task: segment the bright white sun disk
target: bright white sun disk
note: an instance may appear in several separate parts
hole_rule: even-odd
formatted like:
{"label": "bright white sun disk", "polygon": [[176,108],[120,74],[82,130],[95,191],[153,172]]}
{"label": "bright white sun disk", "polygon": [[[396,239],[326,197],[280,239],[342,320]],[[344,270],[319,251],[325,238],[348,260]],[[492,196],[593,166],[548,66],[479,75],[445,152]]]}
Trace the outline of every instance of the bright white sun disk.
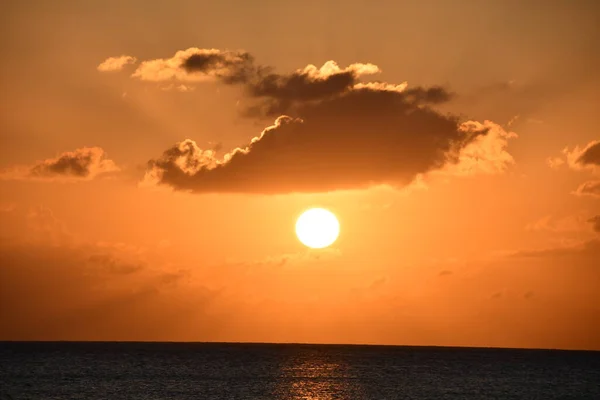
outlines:
{"label": "bright white sun disk", "polygon": [[308,247],[317,249],[329,246],[338,238],[340,226],[336,216],[331,212],[322,208],[313,208],[304,212],[298,219],[296,223],[296,233],[299,240]]}

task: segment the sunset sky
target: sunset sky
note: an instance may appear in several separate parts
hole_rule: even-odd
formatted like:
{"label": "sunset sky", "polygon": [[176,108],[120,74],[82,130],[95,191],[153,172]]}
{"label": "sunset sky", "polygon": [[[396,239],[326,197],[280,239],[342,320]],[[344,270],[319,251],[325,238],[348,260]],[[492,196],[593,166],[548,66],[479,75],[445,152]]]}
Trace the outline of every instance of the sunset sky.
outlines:
{"label": "sunset sky", "polygon": [[[2,62],[0,71],[0,340],[109,340],[295,342],[600,349],[600,2],[589,0],[284,1],[12,0],[0,4]],[[332,246],[319,250],[305,248],[293,229],[299,214],[312,207],[326,207],[339,218],[340,236]]]}

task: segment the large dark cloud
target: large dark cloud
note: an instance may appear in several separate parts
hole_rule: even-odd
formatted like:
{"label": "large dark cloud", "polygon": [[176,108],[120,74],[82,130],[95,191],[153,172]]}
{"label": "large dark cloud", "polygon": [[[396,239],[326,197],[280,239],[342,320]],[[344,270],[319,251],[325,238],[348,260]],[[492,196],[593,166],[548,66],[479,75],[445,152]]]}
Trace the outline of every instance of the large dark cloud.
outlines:
{"label": "large dark cloud", "polygon": [[0,173],[0,178],[9,179],[30,179],[51,180],[55,179],[80,180],[89,180],[101,174],[118,171],[119,169],[112,160],[108,159],[103,149],[98,147],[84,147],[71,152],[65,152],[55,158],[40,161],[30,166],[12,167]]}
{"label": "large dark cloud", "polygon": [[[360,82],[361,77],[381,71],[375,64],[356,63],[343,68],[329,60],[321,68],[311,65],[287,74],[274,73],[273,68],[256,65],[249,53],[191,48],[177,53],[171,58],[143,62],[133,76],[143,80],[159,81],[166,80],[198,81],[210,78],[229,84],[241,84],[252,103],[244,112],[247,116],[276,118],[276,122],[248,144],[219,158],[214,151],[200,149],[193,140],[188,139],[165,151],[162,157],[150,161],[146,180],[168,185],[178,189],[199,192],[243,192],[266,193],[315,192],[357,188],[380,184],[403,186],[418,175],[466,160],[470,170],[484,169],[495,173],[513,160],[505,151],[506,139],[511,136],[494,123],[460,122],[457,117],[438,113],[430,106],[448,101],[452,94],[441,86],[408,88],[406,83]],[[491,138],[483,145],[484,137]]]}
{"label": "large dark cloud", "polygon": [[[146,179],[178,189],[199,192],[240,192],[263,193],[316,192],[365,187],[380,184],[401,186],[410,182],[419,174],[464,161],[462,150],[472,149],[472,156],[483,159],[488,153],[473,151],[472,145],[476,146],[486,136],[505,143],[506,133],[496,125],[471,122],[460,125],[456,117],[442,115],[426,107],[404,100],[402,93],[362,89],[349,91],[343,95],[319,102],[300,105],[294,111],[303,118],[279,117],[274,125],[266,129],[247,146],[236,149],[219,159],[212,150],[202,150],[191,140],[184,141],[167,150],[161,158],[150,161]],[[500,157],[487,162],[504,164],[507,159]],[[502,151],[488,156],[505,155]]]}

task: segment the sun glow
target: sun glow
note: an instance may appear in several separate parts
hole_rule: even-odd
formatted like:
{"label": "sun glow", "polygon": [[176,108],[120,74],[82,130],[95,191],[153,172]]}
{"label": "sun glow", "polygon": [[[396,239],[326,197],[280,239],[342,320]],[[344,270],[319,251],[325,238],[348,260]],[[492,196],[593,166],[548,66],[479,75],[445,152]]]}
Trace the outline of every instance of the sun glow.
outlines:
{"label": "sun glow", "polygon": [[334,243],[338,237],[340,228],[338,220],[332,212],[322,208],[313,208],[304,212],[298,219],[296,223],[296,233],[299,240],[308,247],[317,249],[327,247]]}

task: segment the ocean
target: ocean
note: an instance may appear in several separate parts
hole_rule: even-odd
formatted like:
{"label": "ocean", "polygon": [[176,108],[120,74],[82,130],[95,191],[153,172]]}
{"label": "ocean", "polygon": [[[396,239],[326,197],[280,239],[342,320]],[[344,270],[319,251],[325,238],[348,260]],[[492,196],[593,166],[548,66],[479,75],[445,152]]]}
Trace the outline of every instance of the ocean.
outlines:
{"label": "ocean", "polygon": [[84,342],[83,342],[0,342],[0,400],[38,399],[42,400],[93,399],[113,400],[120,399],[161,400],[182,399],[308,399],[314,400],[345,399],[593,399],[600,400],[600,352],[541,350],[382,346],[272,344]]}

